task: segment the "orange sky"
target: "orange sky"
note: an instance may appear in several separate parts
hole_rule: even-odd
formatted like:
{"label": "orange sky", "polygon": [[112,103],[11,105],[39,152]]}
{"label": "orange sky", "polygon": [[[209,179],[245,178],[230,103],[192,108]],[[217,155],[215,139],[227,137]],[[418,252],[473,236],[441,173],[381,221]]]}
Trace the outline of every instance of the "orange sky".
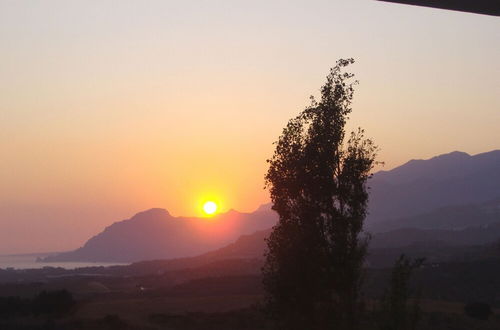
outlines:
{"label": "orange sky", "polygon": [[351,68],[359,80],[350,128],[362,125],[382,148],[380,157],[389,169],[412,158],[425,158],[455,150],[476,153],[499,148],[500,21],[494,17],[367,1],[256,1],[249,2],[219,1],[174,2],[168,1],[73,1],[30,2],[4,1],[0,3],[0,194],[0,253],[65,250],[75,248],[105,226],[151,207],[164,207],[175,215],[200,215],[200,204],[208,195],[218,199],[222,210],[252,211],[268,200],[263,178],[273,145],[286,121],[308,105],[308,95],[317,93],[329,69],[339,57],[354,57],[358,62]]}

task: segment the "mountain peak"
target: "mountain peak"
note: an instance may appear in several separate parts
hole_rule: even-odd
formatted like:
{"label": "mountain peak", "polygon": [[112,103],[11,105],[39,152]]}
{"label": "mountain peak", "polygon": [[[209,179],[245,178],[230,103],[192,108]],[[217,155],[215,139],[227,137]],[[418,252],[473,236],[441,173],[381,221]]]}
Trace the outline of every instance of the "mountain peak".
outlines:
{"label": "mountain peak", "polygon": [[265,212],[272,211],[272,203],[268,203],[264,204],[262,204],[253,212]]}
{"label": "mountain peak", "polygon": [[274,214],[265,214],[243,213],[233,210],[217,215],[215,221],[208,221],[204,218],[192,217],[188,218],[171,216],[167,210],[160,208],[153,208],[139,213],[126,220],[116,222],[106,228],[100,233],[92,237],[79,249],[46,258],[45,261],[76,261],[106,261],[129,262],[143,260],[187,257],[199,254],[222,247],[234,241],[242,235],[269,228],[276,224],[277,218]]}
{"label": "mountain peak", "polygon": [[166,217],[171,217],[170,213],[165,209],[161,208],[152,208],[138,213],[134,215],[131,219],[145,219],[149,218]]}
{"label": "mountain peak", "polygon": [[500,151],[494,150],[486,153],[471,155],[464,152],[455,151],[424,160],[414,160],[388,171],[383,171],[376,173],[371,184],[373,188],[371,192],[370,201],[370,219],[393,219],[404,216],[414,215],[437,208],[451,205],[472,204],[494,199],[500,196],[498,169],[500,168]]}
{"label": "mountain peak", "polygon": [[459,151],[455,151],[448,153],[439,155],[431,158],[431,159],[428,160],[442,160],[446,159],[453,160],[453,161],[463,159],[467,159],[471,157],[468,153]]}
{"label": "mountain peak", "polygon": [[[463,160],[473,157],[467,153],[459,151],[454,151],[444,154],[438,155],[428,159],[412,159],[400,166],[395,168],[396,169],[407,166],[421,166],[420,164],[424,163],[431,164],[435,162],[451,161],[453,162]],[[391,172],[389,171],[381,171],[384,172]]]}
{"label": "mountain peak", "polygon": [[500,152],[496,150],[493,151],[474,155],[459,151],[455,151],[440,155],[427,159],[413,159],[400,166],[388,171],[379,171],[373,176],[377,180],[381,180],[393,184],[401,184],[419,180],[446,180],[452,178],[460,177],[485,170],[488,170],[497,165],[500,158]]}

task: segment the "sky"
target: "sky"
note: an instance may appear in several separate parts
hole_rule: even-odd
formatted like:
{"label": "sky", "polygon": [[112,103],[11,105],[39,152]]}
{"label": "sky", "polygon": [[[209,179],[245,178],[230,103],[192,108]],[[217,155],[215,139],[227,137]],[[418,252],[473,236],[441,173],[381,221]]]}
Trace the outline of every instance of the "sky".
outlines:
{"label": "sky", "polygon": [[500,148],[500,19],[495,17],[386,3],[369,0],[288,1],[101,1],[32,1],[0,0],[0,254],[66,250],[76,248],[107,226],[151,207],[163,207],[176,216],[200,215],[203,200],[216,199],[222,211],[233,209],[248,212],[269,201],[263,178],[276,140],[286,122],[309,104],[309,95],[317,95],[328,71],[339,58],[353,57],[357,62],[349,68],[358,78],[348,130],[362,126],[381,148],[379,156],[386,171],[411,159],[422,159],[457,150],[474,154]]}

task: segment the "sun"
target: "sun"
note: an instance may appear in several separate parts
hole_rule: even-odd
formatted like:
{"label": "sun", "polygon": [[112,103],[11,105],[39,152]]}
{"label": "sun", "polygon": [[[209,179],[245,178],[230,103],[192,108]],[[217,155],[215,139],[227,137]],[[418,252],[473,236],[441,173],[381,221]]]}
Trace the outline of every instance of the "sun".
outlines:
{"label": "sun", "polygon": [[217,211],[217,207],[218,208],[216,203],[212,201],[208,201],[204,203],[203,207],[203,211],[208,215],[212,215]]}

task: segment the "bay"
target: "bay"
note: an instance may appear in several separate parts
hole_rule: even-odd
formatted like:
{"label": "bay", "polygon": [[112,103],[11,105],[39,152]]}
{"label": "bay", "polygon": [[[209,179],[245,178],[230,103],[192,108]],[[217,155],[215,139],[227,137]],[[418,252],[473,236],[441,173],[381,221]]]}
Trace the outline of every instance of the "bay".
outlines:
{"label": "bay", "polygon": [[40,269],[46,267],[60,267],[66,269],[73,269],[85,267],[111,266],[116,265],[126,265],[127,263],[98,262],[38,262],[36,258],[42,258],[55,253],[36,253],[34,254],[6,255],[0,255],[0,269],[14,268],[15,269]]}

